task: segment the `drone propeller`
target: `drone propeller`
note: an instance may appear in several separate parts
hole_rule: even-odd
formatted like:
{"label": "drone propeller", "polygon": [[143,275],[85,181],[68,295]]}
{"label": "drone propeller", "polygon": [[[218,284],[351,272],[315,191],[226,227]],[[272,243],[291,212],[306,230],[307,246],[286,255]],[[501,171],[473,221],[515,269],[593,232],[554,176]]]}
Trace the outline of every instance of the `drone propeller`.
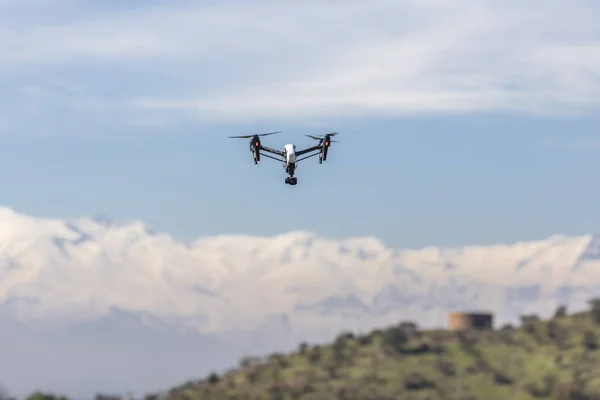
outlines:
{"label": "drone propeller", "polygon": [[279,131],[275,132],[265,133],[260,134],[256,134],[237,136],[229,136],[229,138],[252,138],[256,136],[261,136],[259,137],[266,136],[280,133],[283,131]]}
{"label": "drone propeller", "polygon": [[[329,138],[338,134],[340,132],[332,132],[319,137],[310,135],[306,135],[306,136],[319,141],[323,141],[326,137]],[[329,140],[329,142],[338,142],[340,141],[333,140]]]}

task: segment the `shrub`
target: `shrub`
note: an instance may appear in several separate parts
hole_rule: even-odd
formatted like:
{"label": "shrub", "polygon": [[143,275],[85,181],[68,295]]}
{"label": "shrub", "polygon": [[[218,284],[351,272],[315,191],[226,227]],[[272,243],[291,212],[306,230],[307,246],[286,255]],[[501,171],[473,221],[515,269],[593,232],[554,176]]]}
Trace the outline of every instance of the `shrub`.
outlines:
{"label": "shrub", "polygon": [[493,376],[494,382],[498,385],[511,385],[514,383],[514,379],[505,371],[499,370],[497,370],[493,372]]}
{"label": "shrub", "polygon": [[521,316],[521,324],[523,328],[527,333],[534,334],[536,331],[536,327],[540,320],[538,316],[534,314],[530,315],[525,315]]}
{"label": "shrub", "polygon": [[600,324],[600,298],[593,298],[595,299],[591,299],[588,303],[590,306],[591,310],[591,315],[592,319],[596,324]]}
{"label": "shrub", "polygon": [[514,330],[514,326],[511,324],[510,323],[506,323],[501,327],[500,331],[505,332],[509,332]]}
{"label": "shrub", "polygon": [[372,331],[370,335],[374,337],[378,336],[382,336],[383,335],[383,331],[380,329],[376,329]]}
{"label": "shrub", "polygon": [[299,348],[298,350],[301,355],[305,355],[308,349],[308,344],[306,342],[302,342],[299,346]]}
{"label": "shrub", "polygon": [[215,372],[214,372],[210,374],[208,378],[208,382],[212,385],[216,384],[220,382],[220,376]]}
{"label": "shrub", "polygon": [[253,384],[258,381],[258,379],[260,376],[263,369],[264,368],[259,365],[255,365],[248,370],[245,375],[247,380],[250,384]]}
{"label": "shrub", "polygon": [[568,331],[558,323],[552,320],[547,323],[547,334],[550,339],[559,345],[559,347],[563,347],[567,343],[569,336]]}
{"label": "shrub", "polygon": [[319,362],[320,361],[322,356],[321,347],[317,345],[313,347],[311,351],[309,353],[309,361],[311,364],[315,364]]}
{"label": "shrub", "polygon": [[290,362],[286,356],[280,353],[273,353],[275,354],[271,354],[268,358],[269,362],[270,362],[276,365],[276,367],[281,368],[285,368],[289,366]]}
{"label": "shrub", "polygon": [[333,360],[336,365],[342,364],[346,358],[345,355],[346,343],[346,339],[343,337],[339,337],[334,343],[332,346],[332,352]]}
{"label": "shrub", "polygon": [[372,343],[373,341],[373,336],[370,334],[366,334],[368,335],[362,335],[357,338],[358,344],[362,346],[366,346]]}
{"label": "shrub", "polygon": [[422,374],[417,372],[412,372],[405,377],[404,381],[404,385],[407,390],[415,390],[432,389],[436,387],[434,382]]}
{"label": "shrub", "polygon": [[408,336],[406,332],[398,326],[397,326],[386,329],[383,333],[383,343],[384,347],[389,348],[396,352],[401,352],[404,346],[408,341]]}
{"label": "shrub", "polygon": [[412,322],[408,321],[410,322],[402,322],[397,326],[401,329],[409,336],[412,337],[417,336],[419,332],[418,326],[416,323]]}
{"label": "shrub", "polygon": [[552,393],[552,400],[570,400],[574,398],[573,394],[573,386],[572,382],[559,382],[555,387]]}
{"label": "shrub", "polygon": [[346,331],[347,332],[343,332],[337,336],[337,339],[342,340],[353,340],[355,336],[354,335],[352,332]]}
{"label": "shrub", "polygon": [[551,374],[546,374],[540,383],[534,383],[530,382],[525,385],[525,389],[534,397],[539,398],[546,398],[550,396],[554,392],[557,385],[558,379],[555,375]]}
{"label": "shrub", "polygon": [[460,345],[463,350],[468,353],[472,353],[476,350],[477,338],[474,332],[467,332],[459,331],[457,333]]}
{"label": "shrub", "polygon": [[444,359],[439,359],[436,363],[437,368],[444,376],[448,377],[452,377],[456,376],[456,369],[455,365],[452,361]]}
{"label": "shrub", "polygon": [[588,350],[597,350],[598,348],[598,342],[596,334],[593,331],[589,331],[589,330],[584,332],[583,339],[583,346]]}
{"label": "shrub", "polygon": [[256,365],[260,363],[260,358],[252,356],[245,356],[240,360],[239,365],[240,367],[244,369],[249,368]]}
{"label": "shrub", "polygon": [[558,307],[555,312],[553,318],[563,318],[567,316],[567,310],[566,306],[562,305]]}

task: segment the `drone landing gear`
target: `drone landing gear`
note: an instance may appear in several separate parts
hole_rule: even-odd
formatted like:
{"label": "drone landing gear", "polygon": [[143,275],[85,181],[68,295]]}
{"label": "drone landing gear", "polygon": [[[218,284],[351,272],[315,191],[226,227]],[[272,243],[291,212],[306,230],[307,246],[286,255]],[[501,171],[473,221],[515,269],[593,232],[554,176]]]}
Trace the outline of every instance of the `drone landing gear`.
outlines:
{"label": "drone landing gear", "polygon": [[297,179],[298,178],[289,176],[285,178],[285,183],[289,185],[296,185],[297,183]]}

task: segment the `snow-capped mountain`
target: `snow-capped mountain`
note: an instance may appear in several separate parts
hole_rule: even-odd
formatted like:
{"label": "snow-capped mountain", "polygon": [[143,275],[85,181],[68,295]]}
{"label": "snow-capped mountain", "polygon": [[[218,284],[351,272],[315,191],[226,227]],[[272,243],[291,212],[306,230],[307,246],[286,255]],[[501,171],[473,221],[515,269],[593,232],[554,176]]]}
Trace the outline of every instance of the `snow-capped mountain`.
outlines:
{"label": "snow-capped mountain", "polygon": [[[391,249],[374,237],[336,240],[307,232],[294,232],[274,237],[261,237],[234,235],[202,238],[190,243],[178,242],[166,234],[155,233],[141,222],[114,222],[89,218],[66,220],[34,218],[0,207],[0,309],[3,318],[0,333],[8,335],[10,324],[39,332],[58,332],[56,338],[77,334],[83,348],[95,345],[99,339],[90,339],[89,332],[77,327],[86,326],[123,326],[123,314],[135,328],[129,331],[142,336],[149,332],[161,332],[161,357],[166,357],[169,347],[181,342],[185,331],[204,343],[194,342],[195,349],[227,352],[219,364],[213,356],[199,357],[197,377],[234,360],[246,350],[256,353],[287,349],[303,341],[311,342],[328,340],[342,329],[365,330],[403,320],[412,320],[423,326],[444,325],[447,311],[458,309],[485,309],[495,311],[497,323],[516,321],[522,313],[550,314],[560,303],[576,309],[585,307],[589,298],[600,294],[600,239],[590,234],[577,237],[554,236],[544,240],[492,246],[472,246],[456,249]],[[119,342],[126,333],[113,331],[102,338]],[[194,376],[191,368],[182,372],[181,380]],[[149,369],[148,380],[157,383]]]}

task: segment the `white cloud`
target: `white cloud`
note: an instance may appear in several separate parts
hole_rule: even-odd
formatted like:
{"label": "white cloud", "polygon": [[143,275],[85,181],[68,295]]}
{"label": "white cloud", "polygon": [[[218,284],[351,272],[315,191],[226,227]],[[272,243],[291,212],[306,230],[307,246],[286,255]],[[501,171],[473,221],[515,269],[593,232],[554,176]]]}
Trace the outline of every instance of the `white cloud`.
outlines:
{"label": "white cloud", "polygon": [[[77,83],[88,87],[87,98],[96,97],[96,106],[107,105],[145,111],[157,118],[157,113],[186,112],[206,118],[222,118],[262,116],[287,117],[371,113],[459,112],[490,110],[545,113],[580,112],[600,105],[600,29],[597,24],[600,7],[591,1],[572,1],[568,7],[561,1],[433,1],[414,0],[275,2],[275,0],[240,3],[231,1],[209,6],[178,2],[137,10],[104,10],[81,17],[71,14],[71,21],[52,16],[53,23],[38,21],[27,26],[10,24],[0,30],[0,68],[8,74],[23,68],[42,71],[57,65],[72,71]],[[146,79],[143,83],[127,86],[107,102],[97,85],[119,85],[113,78]]]}

